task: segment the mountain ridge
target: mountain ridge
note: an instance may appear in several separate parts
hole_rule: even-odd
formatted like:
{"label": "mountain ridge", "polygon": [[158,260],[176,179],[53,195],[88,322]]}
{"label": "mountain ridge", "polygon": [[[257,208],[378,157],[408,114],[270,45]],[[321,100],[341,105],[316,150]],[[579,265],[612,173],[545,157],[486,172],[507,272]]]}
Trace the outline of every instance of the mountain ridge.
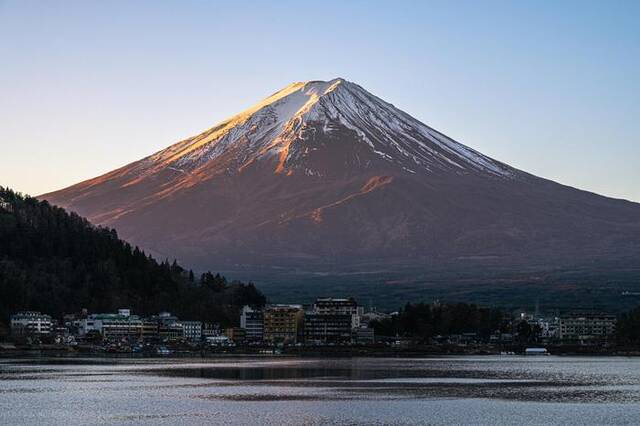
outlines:
{"label": "mountain ridge", "polygon": [[598,258],[615,261],[640,257],[640,204],[600,196],[540,178],[493,159],[459,143],[345,79],[293,83],[238,114],[196,135],[110,173],[40,197],[75,211],[97,223],[115,227],[124,237],[156,254],[172,253],[195,268],[262,268],[281,268],[284,274],[296,270],[345,270],[381,262],[391,271],[404,265],[426,269],[458,259],[498,258],[509,268],[528,258],[532,263],[554,265],[589,263]]}

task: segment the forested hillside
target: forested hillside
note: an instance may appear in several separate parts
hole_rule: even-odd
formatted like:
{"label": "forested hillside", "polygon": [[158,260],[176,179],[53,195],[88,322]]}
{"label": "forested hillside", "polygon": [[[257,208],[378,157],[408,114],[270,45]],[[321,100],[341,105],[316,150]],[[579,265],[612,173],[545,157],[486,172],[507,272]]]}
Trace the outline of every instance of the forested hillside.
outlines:
{"label": "forested hillside", "polygon": [[80,216],[0,186],[0,322],[6,322],[11,312],[25,309],[42,311],[56,316],[86,308],[91,312],[109,312],[121,307],[129,307],[137,314],[151,314],[163,310],[170,311],[185,319],[198,319],[230,324],[236,321],[239,307],[245,304],[262,305],[266,300],[252,283],[229,282],[223,277],[208,272],[197,277],[174,262],[164,261],[159,263],[143,251],[119,239],[115,230],[94,226]]}

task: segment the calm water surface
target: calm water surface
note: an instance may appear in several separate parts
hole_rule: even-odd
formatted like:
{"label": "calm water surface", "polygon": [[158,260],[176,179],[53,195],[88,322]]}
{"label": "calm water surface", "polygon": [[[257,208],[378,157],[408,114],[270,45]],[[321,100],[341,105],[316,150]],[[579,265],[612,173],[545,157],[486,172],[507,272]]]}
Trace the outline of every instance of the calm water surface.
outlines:
{"label": "calm water surface", "polygon": [[268,424],[278,425],[319,424],[596,424],[640,424],[640,360],[632,358],[543,357],[535,358],[507,356],[497,357],[303,359],[267,358],[199,359],[60,359],[48,358],[26,359],[0,359],[0,423],[9,425],[32,424],[223,424],[227,425]]}

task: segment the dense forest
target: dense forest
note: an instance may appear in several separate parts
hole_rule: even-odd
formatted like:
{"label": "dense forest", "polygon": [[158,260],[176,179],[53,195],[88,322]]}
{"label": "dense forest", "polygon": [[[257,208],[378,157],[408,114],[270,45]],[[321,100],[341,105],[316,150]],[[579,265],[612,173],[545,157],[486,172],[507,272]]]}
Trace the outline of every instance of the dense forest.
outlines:
{"label": "dense forest", "polygon": [[86,307],[91,312],[110,312],[122,307],[131,308],[136,314],[147,315],[167,310],[184,319],[197,319],[229,325],[237,322],[239,307],[245,304],[263,306],[265,298],[252,283],[229,282],[223,277],[208,272],[197,277],[174,262],[164,261],[158,262],[141,250],[119,239],[115,230],[94,226],[80,216],[31,197],[0,187],[0,323],[7,321],[10,313],[21,310],[38,310],[58,317],[64,313],[77,312]]}
{"label": "dense forest", "polygon": [[[537,324],[529,324],[526,320],[515,321],[509,313],[501,309],[481,307],[476,305],[463,303],[447,304],[408,303],[398,314],[371,324],[378,336],[390,336],[408,337],[427,343],[433,337],[440,335],[475,333],[480,337],[487,340],[492,332],[498,330],[504,333],[513,333],[519,343],[535,343],[539,341],[541,330]],[[640,307],[618,315],[615,334],[616,344],[623,346],[635,346],[640,345]]]}
{"label": "dense forest", "polygon": [[636,307],[636,308],[619,316],[616,326],[617,343],[624,345],[635,345],[640,344],[640,307]]}
{"label": "dense forest", "polygon": [[492,331],[501,329],[505,332],[510,325],[510,318],[502,310],[490,308],[479,307],[475,305],[462,303],[433,305],[425,303],[412,304],[408,303],[398,314],[386,319],[372,324],[377,335],[390,336],[402,336],[416,338],[426,342],[432,337],[439,335],[470,333],[476,333],[480,336],[488,338]]}

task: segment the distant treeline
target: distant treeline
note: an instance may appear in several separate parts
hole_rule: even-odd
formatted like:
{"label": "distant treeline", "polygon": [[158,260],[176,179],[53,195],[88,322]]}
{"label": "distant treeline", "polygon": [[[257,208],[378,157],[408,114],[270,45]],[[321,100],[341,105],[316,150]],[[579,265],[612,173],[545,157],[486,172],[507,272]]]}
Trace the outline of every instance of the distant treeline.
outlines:
{"label": "distant treeline", "polygon": [[127,307],[137,314],[148,315],[167,310],[185,319],[196,319],[229,325],[236,323],[241,305],[264,305],[265,298],[252,283],[229,282],[223,277],[208,272],[197,277],[174,262],[158,262],[141,250],[119,239],[115,230],[92,225],[84,218],[34,198],[0,187],[0,322],[7,322],[10,313],[25,309],[41,311],[56,316],[86,308],[91,312],[112,312],[119,308]]}
{"label": "distant treeline", "polygon": [[640,344],[640,306],[630,311],[619,316],[616,329],[617,340],[619,344],[628,345],[633,345]]}
{"label": "distant treeline", "polygon": [[511,322],[502,310],[491,308],[485,308],[470,304],[461,303],[453,304],[432,304],[422,303],[414,304],[408,303],[398,314],[384,320],[372,323],[377,335],[388,336],[399,336],[410,337],[426,341],[435,336],[440,335],[471,333],[476,333],[480,336],[488,338],[493,331],[502,329],[507,332]]}
{"label": "distant treeline", "polygon": [[[515,321],[511,314],[501,309],[480,307],[476,305],[463,303],[447,304],[408,303],[398,314],[372,324],[378,336],[392,336],[409,337],[426,343],[432,338],[439,335],[444,336],[453,334],[476,333],[480,338],[487,339],[493,331],[516,334],[516,340],[522,343],[531,343],[539,341],[541,329],[535,324],[530,324],[525,321]],[[640,345],[640,306],[628,312],[619,315],[616,327],[615,341],[620,345]]]}

